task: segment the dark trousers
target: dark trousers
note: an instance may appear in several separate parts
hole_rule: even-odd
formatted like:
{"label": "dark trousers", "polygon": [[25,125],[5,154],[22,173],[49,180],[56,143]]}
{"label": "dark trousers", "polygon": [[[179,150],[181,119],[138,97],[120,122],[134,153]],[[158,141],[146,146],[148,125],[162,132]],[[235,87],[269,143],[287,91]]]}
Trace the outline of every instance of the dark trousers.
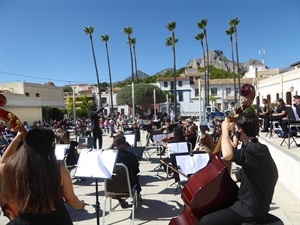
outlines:
{"label": "dark trousers", "polygon": [[243,221],[244,223],[245,219],[231,209],[230,208],[226,208],[206,215],[201,218],[198,224],[199,225],[240,225]]}
{"label": "dark trousers", "polygon": [[99,127],[99,129],[95,129],[92,131],[93,139],[93,148],[97,149],[95,148],[97,148],[97,139],[98,141],[99,149],[102,149],[103,138],[102,137],[102,131]]}

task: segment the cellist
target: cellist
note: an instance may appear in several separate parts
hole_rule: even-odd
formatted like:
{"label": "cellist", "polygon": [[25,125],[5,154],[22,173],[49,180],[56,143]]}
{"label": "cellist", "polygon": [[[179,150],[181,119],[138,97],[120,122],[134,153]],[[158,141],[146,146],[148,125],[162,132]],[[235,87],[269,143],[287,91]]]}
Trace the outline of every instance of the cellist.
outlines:
{"label": "cellist", "polygon": [[238,225],[244,222],[263,222],[266,220],[272,200],[275,186],[278,178],[278,173],[276,165],[271,156],[268,147],[260,143],[257,138],[259,131],[259,122],[258,117],[254,114],[241,113],[243,114],[235,121],[239,138],[243,144],[240,149],[235,149],[230,142],[230,131],[234,125],[229,120],[225,120],[222,124],[221,149],[224,160],[230,160],[240,166],[242,167],[239,173],[235,175],[236,180],[241,182],[236,202],[228,208],[226,208],[213,212],[202,217],[199,221],[199,225]]}

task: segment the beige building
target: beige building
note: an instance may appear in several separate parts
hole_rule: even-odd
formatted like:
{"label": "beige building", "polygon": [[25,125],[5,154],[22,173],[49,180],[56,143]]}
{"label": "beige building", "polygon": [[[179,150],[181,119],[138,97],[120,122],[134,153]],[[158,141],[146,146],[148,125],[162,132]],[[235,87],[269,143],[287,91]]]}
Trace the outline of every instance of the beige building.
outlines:
{"label": "beige building", "polygon": [[43,84],[39,84],[23,82],[13,82],[11,83],[0,83],[0,93],[4,95],[7,100],[7,104],[1,108],[5,110],[14,113],[22,122],[27,121],[31,126],[34,121],[42,120],[42,107],[47,106],[51,107],[64,108],[64,95],[62,87],[57,87],[52,83]]}

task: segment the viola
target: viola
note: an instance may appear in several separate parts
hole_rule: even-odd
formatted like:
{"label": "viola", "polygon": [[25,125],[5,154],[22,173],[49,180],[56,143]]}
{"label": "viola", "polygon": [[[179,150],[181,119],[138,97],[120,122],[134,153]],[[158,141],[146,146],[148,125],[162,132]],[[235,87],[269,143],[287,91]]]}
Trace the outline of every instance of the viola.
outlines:
{"label": "viola", "polygon": [[[11,112],[8,111],[2,108],[4,106],[7,104],[7,100],[5,96],[2,94],[0,94],[0,120],[2,120],[6,123],[8,128],[11,130],[25,131],[23,125],[17,116]],[[0,207],[1,207],[4,214],[7,217],[11,220],[17,218],[18,214],[17,210],[13,207],[6,203],[0,201]]]}
{"label": "viola", "polygon": [[[198,224],[200,218],[210,213],[223,208],[228,207],[236,201],[237,197],[238,188],[234,181],[232,180],[228,171],[225,165],[218,154],[221,148],[221,139],[220,137],[207,166],[198,171],[188,179],[182,190],[181,197],[185,204],[184,209],[180,216],[171,219],[169,225],[193,225]],[[249,84],[246,84],[241,87],[240,94],[241,98],[239,106],[233,110],[233,116],[229,118],[231,121],[238,117],[253,101],[255,96],[255,90],[253,86]]]}

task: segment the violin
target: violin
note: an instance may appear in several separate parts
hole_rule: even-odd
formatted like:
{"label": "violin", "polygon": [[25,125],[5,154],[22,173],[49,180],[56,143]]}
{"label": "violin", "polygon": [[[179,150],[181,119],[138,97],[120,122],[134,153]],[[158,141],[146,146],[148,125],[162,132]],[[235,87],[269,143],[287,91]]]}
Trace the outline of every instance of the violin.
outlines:
{"label": "violin", "polygon": [[[24,131],[24,129],[23,125],[17,116],[11,112],[8,111],[2,108],[4,106],[7,104],[7,100],[5,96],[2,94],[0,94],[0,120],[3,120],[7,125],[7,126],[10,130],[19,131]],[[17,218],[18,214],[17,209],[16,209],[8,204],[0,201],[0,206],[5,216],[11,220]]]}
{"label": "violin", "polygon": [[[201,217],[217,210],[230,206],[236,201],[237,197],[238,187],[235,182],[231,179],[230,175],[224,163],[218,154],[221,148],[221,138],[219,138],[209,162],[208,165],[195,173],[189,178],[183,188],[181,196],[182,199],[185,204],[184,209],[180,216],[171,219],[168,225],[193,225],[198,224]],[[241,87],[240,94],[241,98],[240,102],[240,106],[234,109],[232,117],[227,119],[233,120],[239,116],[253,101],[255,96],[255,90],[253,86],[249,84],[245,84]]]}

